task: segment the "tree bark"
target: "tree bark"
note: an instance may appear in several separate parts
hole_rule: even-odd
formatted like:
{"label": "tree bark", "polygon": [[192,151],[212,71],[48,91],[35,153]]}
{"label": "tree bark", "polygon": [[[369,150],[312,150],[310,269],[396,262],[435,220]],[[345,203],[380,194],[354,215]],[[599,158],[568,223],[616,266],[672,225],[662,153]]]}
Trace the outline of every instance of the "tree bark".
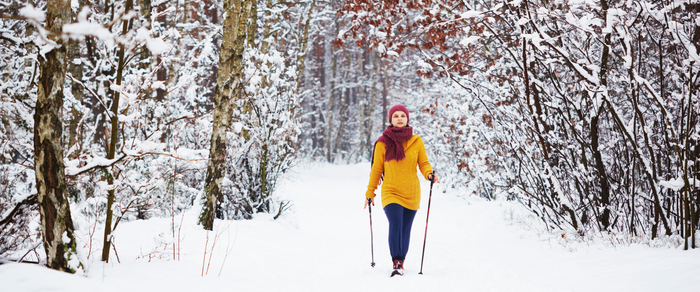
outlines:
{"label": "tree bark", "polygon": [[[692,222],[693,214],[691,195],[691,190],[695,188],[689,181],[689,177],[691,177],[689,165],[689,160],[693,159],[690,149],[690,136],[692,132],[691,122],[691,118],[693,111],[692,91],[693,87],[692,77],[693,75],[691,66],[690,69],[688,102],[686,108],[687,115],[686,116],[686,133],[683,135],[685,147],[683,148],[684,158],[682,162],[683,166],[683,174],[685,187],[682,191],[684,213],[681,214],[682,218],[682,225],[686,226],[683,233],[684,241],[684,249],[688,251],[690,235],[695,233],[694,227]],[[695,248],[695,241],[692,242],[692,247]]]}
{"label": "tree bark", "polygon": [[46,8],[46,27],[50,32],[49,39],[58,45],[44,55],[39,55],[40,77],[38,81],[37,99],[34,116],[34,140],[36,187],[41,219],[41,232],[47,259],[47,266],[53,269],[74,273],[81,264],[73,262],[78,259],[69,202],[66,196],[66,183],[63,159],[63,149],[61,144],[62,132],[62,124],[60,112],[63,105],[63,90],[67,68],[67,53],[66,44],[60,35],[64,24],[70,22],[70,0],[48,0]]}
{"label": "tree bark", "polygon": [[[382,72],[382,121],[380,125],[380,130],[383,130],[385,125],[388,123],[388,75],[387,70],[385,65],[380,71]],[[385,61],[380,61],[380,65],[381,63],[382,62],[387,62]]]}
{"label": "tree bark", "polygon": [[[148,69],[151,63],[149,57],[152,55],[145,44],[140,47],[141,51],[140,52],[140,60],[139,67],[142,69]],[[150,28],[151,8],[152,10],[151,4],[151,0],[139,0],[140,7],[140,11],[142,16],[147,22]]]}
{"label": "tree bark", "polygon": [[[80,45],[80,41],[76,40],[68,40],[68,70],[71,74],[73,78],[79,81],[83,79],[83,66],[81,60]],[[82,127],[80,121],[82,117],[82,113],[73,106],[71,110],[71,119],[69,123],[69,140],[68,147],[69,151],[77,142],[79,149],[82,149],[83,143],[83,137],[78,135],[81,131]],[[74,98],[83,105],[84,93],[83,85],[71,81],[71,92]],[[77,22],[77,13],[71,10],[71,22]],[[85,0],[78,0],[79,7],[85,6]],[[80,151],[75,151],[71,158],[75,158],[79,156]]]}
{"label": "tree bark", "polygon": [[[115,198],[115,192],[114,188],[109,188],[108,193],[104,235],[103,240],[102,261],[108,262],[111,244],[111,238],[113,214],[113,208],[112,208]],[[110,112],[111,110],[111,131],[109,145],[106,158],[111,160],[115,158],[118,139],[118,118],[120,98],[120,91],[115,91]],[[118,65],[117,70],[116,85],[120,86],[122,82],[123,74],[125,63],[125,49],[122,45],[118,53]],[[114,181],[114,175],[110,170],[104,169],[109,185],[113,185]],[[122,35],[126,35],[129,25],[129,21],[123,21],[122,28]],[[133,6],[133,0],[127,0],[126,3],[125,10],[130,11]]]}
{"label": "tree bark", "polygon": [[598,113],[592,118],[590,132],[591,130],[591,146],[596,165],[596,172],[599,179],[600,187],[600,191],[599,196],[596,201],[599,205],[596,207],[603,207],[603,212],[600,218],[598,218],[599,222],[603,224],[603,230],[607,230],[610,225],[610,211],[608,207],[609,201],[610,190],[604,163],[602,159],[602,155],[599,149],[599,143],[598,124],[600,113],[603,108],[602,106],[598,108]]}
{"label": "tree bark", "polygon": [[[332,73],[329,98],[327,119],[328,123],[327,133],[326,138],[327,145],[326,146],[326,158],[327,162],[331,162],[332,158],[333,142],[332,138],[333,128],[333,123],[335,119],[334,115],[335,107],[335,88],[336,84],[337,68],[338,63],[336,53],[335,46],[332,46],[331,54],[332,56]],[[339,24],[336,17],[335,24],[335,35],[337,35],[339,30]]]}
{"label": "tree bark", "polygon": [[[221,198],[223,180],[225,175],[226,141],[226,130],[230,124],[232,111],[235,106],[235,101],[244,95],[243,80],[243,56],[247,32],[249,28],[248,21],[256,8],[252,1],[232,0],[225,0],[223,8],[226,16],[224,20],[224,29],[218,69],[217,84],[214,103],[212,136],[203,197],[204,205],[198,221],[207,230],[213,230],[213,224],[218,203]],[[253,27],[256,20],[252,20]]]}
{"label": "tree bark", "polygon": [[[598,123],[603,107],[600,105],[596,114],[592,119],[591,124],[591,145],[596,164],[597,172],[600,182],[600,196],[598,201],[603,209],[600,220],[603,225],[603,229],[607,231],[610,226],[610,211],[609,207],[610,201],[610,185],[608,180],[604,162],[602,160],[602,155],[598,147],[599,140],[598,129]],[[603,93],[607,98],[607,75],[609,54],[609,50],[611,43],[611,33],[606,33],[604,37],[604,43],[600,67],[600,84],[603,88],[605,92]],[[603,12],[603,19],[607,22],[608,5],[607,0],[601,0],[601,5]]]}
{"label": "tree bark", "polygon": [[[67,59],[69,72],[71,73],[72,77],[77,80],[81,80],[83,75],[81,62],[76,63],[75,60],[80,60],[79,42],[76,40],[69,40],[68,43]],[[81,149],[82,147],[82,137],[78,136],[80,124],[78,124],[81,118],[81,113],[74,105],[71,109],[71,119],[69,123],[69,138],[68,149],[71,149],[78,142]],[[83,99],[84,90],[82,86],[76,82],[71,82],[71,91],[74,99],[82,103]],[[74,156],[77,158],[78,152],[75,152]],[[75,16],[71,17],[75,19]]]}
{"label": "tree bark", "polygon": [[[156,77],[157,81],[165,82],[167,80],[168,74],[166,67],[161,65],[162,59],[159,54],[156,59],[156,66],[159,66],[156,73]],[[156,99],[159,103],[163,101],[166,93],[164,89],[158,88],[156,91]],[[158,22],[160,22],[162,27],[167,27],[167,19],[165,14],[161,14],[157,19]],[[161,3],[157,8],[157,12],[162,12],[166,10],[166,6],[165,3]]]}
{"label": "tree bark", "polygon": [[376,105],[377,83],[379,79],[378,75],[379,73],[378,69],[378,65],[380,61],[379,54],[375,52],[373,60],[372,81],[372,87],[371,92],[369,98],[369,104],[367,122],[367,128],[365,146],[364,150],[366,158],[371,161],[372,157],[371,156],[373,152],[372,134],[373,132],[373,118]]}
{"label": "tree bark", "polygon": [[[300,39],[299,50],[297,56],[297,83],[296,92],[298,92],[302,85],[302,79],[305,66],[306,53],[308,45],[308,40],[310,21],[312,13],[316,3],[315,1],[312,1],[309,7],[308,14],[307,13],[306,18],[301,41]],[[300,22],[300,31],[301,29],[301,20]]]}
{"label": "tree bark", "polygon": [[[347,114],[348,108],[350,101],[351,96],[350,89],[346,86],[344,89],[344,93],[343,99],[341,102],[341,107],[339,111],[340,124],[339,124],[334,145],[334,153],[331,154],[331,160],[334,156],[334,154],[343,149],[347,142],[342,139],[344,135],[345,128],[348,118]],[[349,69],[351,66],[351,53],[347,52],[346,55],[346,65]],[[349,80],[349,72],[346,72],[344,80]]]}

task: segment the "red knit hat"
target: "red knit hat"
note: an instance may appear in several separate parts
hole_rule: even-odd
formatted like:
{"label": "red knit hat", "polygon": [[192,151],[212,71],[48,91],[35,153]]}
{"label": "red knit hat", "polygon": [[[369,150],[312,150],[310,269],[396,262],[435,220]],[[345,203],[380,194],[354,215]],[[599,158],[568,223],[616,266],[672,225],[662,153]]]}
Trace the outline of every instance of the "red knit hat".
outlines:
{"label": "red knit hat", "polygon": [[408,109],[404,106],[400,104],[397,104],[390,109],[389,114],[389,122],[391,125],[391,118],[394,112],[399,111],[405,112],[407,120],[406,124],[408,125],[409,121],[410,121]]}

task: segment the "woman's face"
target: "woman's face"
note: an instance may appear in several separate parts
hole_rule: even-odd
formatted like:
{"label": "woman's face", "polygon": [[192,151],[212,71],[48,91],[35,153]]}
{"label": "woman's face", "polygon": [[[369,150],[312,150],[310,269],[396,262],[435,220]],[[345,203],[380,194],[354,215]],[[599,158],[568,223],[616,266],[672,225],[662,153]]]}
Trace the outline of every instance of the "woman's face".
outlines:
{"label": "woman's face", "polygon": [[402,111],[397,111],[392,114],[391,119],[391,123],[394,127],[401,128],[406,126],[407,124],[407,118],[406,114]]}

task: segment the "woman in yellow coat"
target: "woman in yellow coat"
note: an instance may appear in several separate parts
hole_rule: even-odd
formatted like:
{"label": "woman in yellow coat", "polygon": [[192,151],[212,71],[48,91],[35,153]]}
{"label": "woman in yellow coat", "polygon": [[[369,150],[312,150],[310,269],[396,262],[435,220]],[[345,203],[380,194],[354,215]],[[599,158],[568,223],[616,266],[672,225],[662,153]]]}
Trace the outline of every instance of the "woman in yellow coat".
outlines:
{"label": "woman in yellow coat", "polygon": [[[389,222],[389,244],[394,270],[392,275],[403,275],[403,265],[409,246],[412,223],[420,204],[420,185],[417,174],[416,166],[418,166],[423,177],[429,181],[433,175],[433,171],[426,155],[424,143],[419,136],[412,133],[412,127],[408,126],[409,118],[409,111],[402,105],[396,105],[389,110],[390,124],[375,144],[372,157],[372,165],[369,183],[366,193],[365,208],[369,202],[374,206],[375,191],[382,180],[381,200],[383,208]],[[439,179],[435,176],[435,182],[439,183]]]}

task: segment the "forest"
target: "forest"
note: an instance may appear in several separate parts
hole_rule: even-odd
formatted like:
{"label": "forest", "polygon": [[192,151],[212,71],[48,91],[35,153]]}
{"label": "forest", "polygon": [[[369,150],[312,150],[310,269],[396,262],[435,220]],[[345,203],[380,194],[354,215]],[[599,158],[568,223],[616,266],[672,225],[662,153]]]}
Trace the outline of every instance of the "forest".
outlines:
{"label": "forest", "polygon": [[132,1],[128,0],[8,0],[0,5],[0,258],[44,264],[53,269],[76,273],[89,256],[109,260],[118,223],[160,217],[174,219],[197,203],[203,207],[197,223],[211,231],[215,219],[245,220],[260,212],[280,216],[294,204],[276,197],[275,188],[292,166],[305,161],[346,164],[368,161],[375,141],[387,125],[387,109],[398,102],[411,109],[411,123],[425,142],[431,162],[447,187],[490,200],[518,201],[551,230],[565,230],[583,237],[610,233],[640,241],[670,238],[686,249],[696,248],[700,206],[700,98],[700,3],[692,0],[671,1],[491,0],[329,0],[325,1],[229,0]]}

